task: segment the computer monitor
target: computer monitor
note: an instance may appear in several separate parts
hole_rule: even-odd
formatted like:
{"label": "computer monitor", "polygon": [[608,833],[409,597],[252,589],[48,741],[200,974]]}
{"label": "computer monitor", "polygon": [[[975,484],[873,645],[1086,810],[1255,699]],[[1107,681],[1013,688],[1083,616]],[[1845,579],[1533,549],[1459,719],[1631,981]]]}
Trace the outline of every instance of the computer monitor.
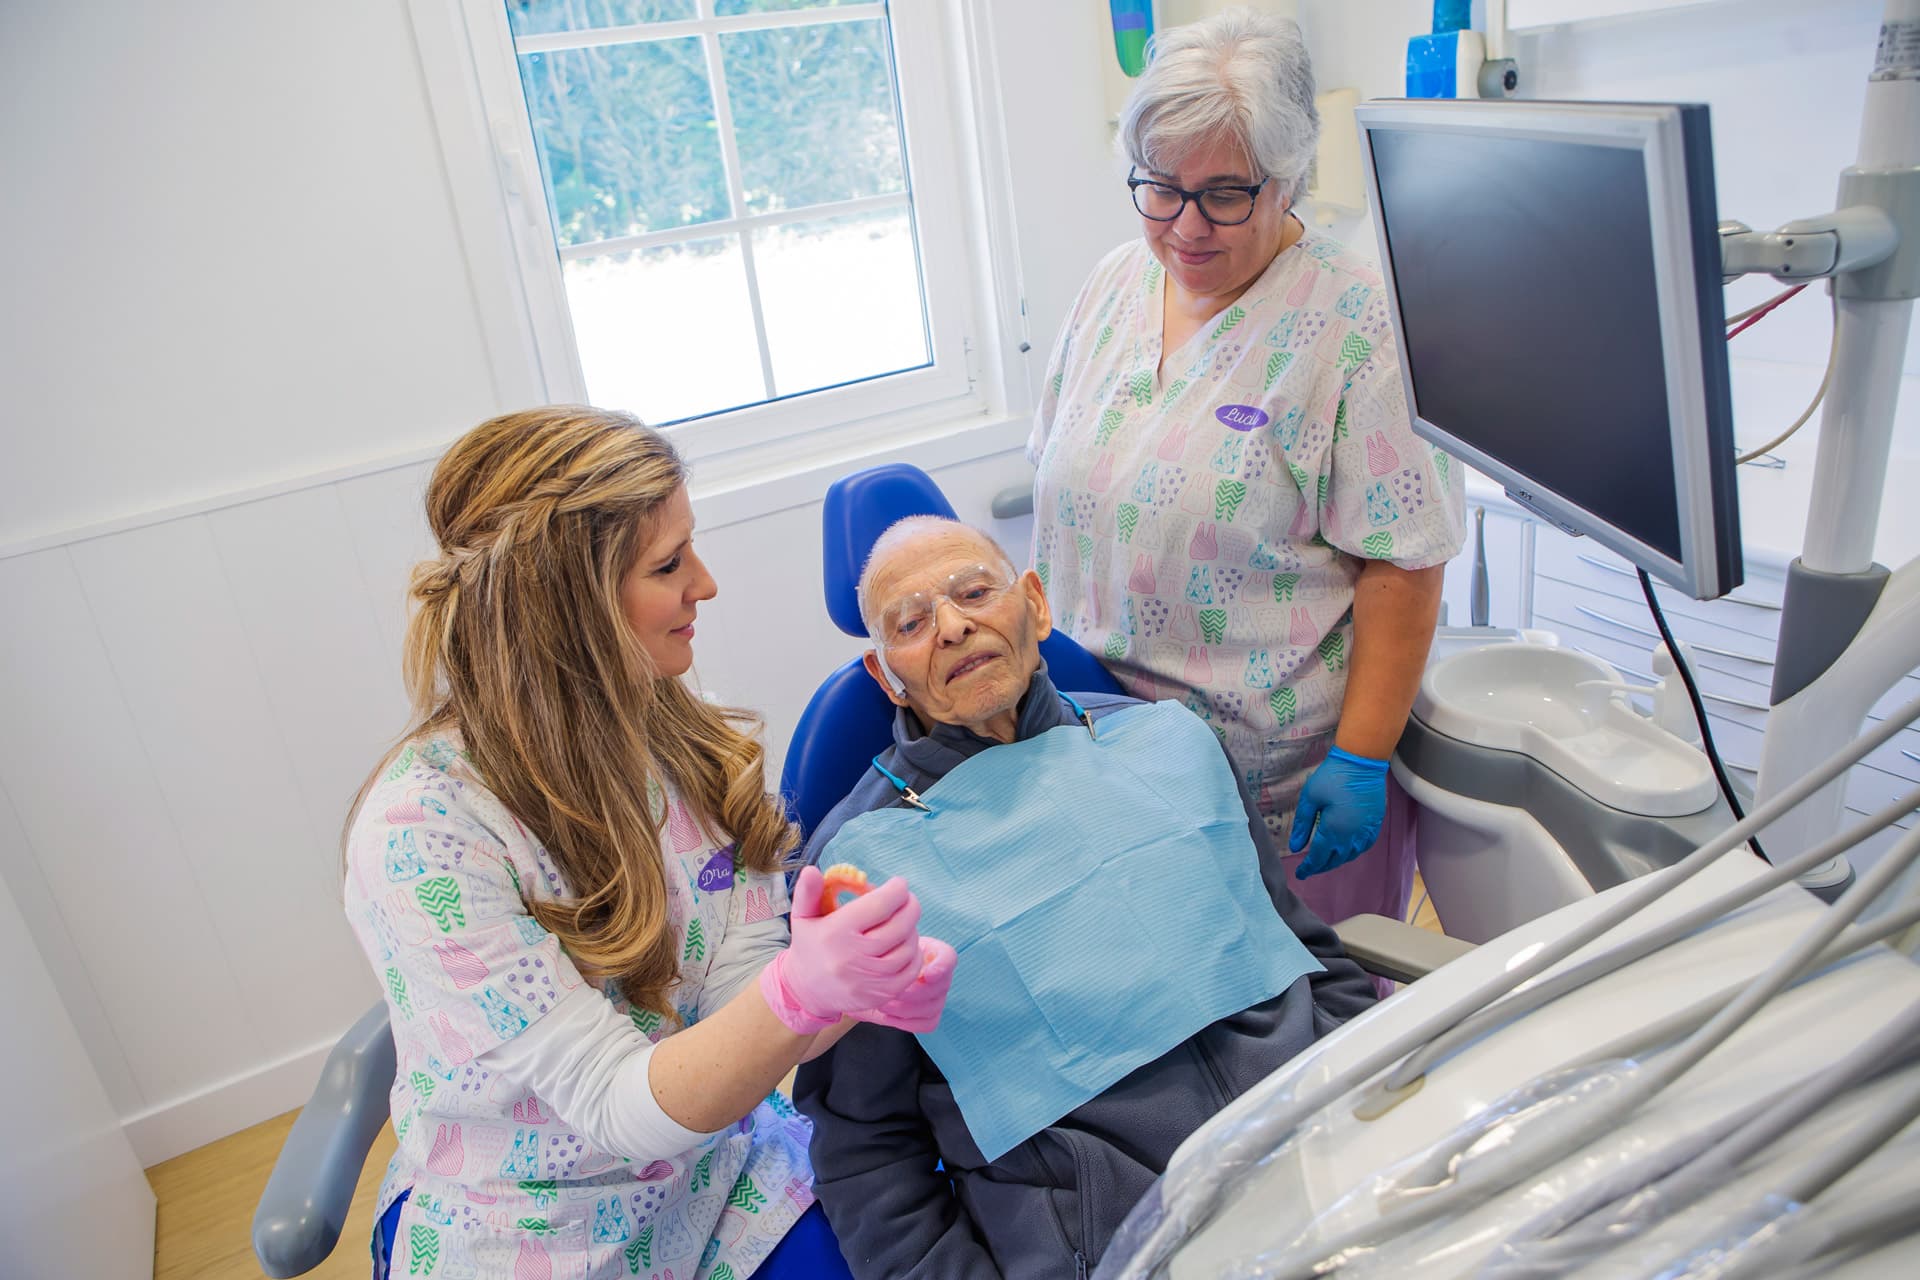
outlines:
{"label": "computer monitor", "polygon": [[1715,598],[1741,583],[1742,565],[1709,113],[1700,105],[1435,100],[1374,102],[1357,108],[1366,177],[1415,431],[1504,485],[1513,500],[1569,532],[1584,534],[1696,598]]}

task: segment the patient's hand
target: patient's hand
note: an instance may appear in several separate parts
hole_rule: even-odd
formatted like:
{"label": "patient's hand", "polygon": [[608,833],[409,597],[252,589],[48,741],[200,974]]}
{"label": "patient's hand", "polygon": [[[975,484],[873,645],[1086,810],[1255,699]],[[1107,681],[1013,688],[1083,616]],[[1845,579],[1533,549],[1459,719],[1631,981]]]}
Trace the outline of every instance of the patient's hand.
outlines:
{"label": "patient's hand", "polygon": [[856,1013],[853,1017],[917,1034],[933,1031],[938,1025],[950,987],[957,956],[953,947],[941,940],[922,935],[919,942],[925,961],[916,981],[903,992],[879,1008]]}

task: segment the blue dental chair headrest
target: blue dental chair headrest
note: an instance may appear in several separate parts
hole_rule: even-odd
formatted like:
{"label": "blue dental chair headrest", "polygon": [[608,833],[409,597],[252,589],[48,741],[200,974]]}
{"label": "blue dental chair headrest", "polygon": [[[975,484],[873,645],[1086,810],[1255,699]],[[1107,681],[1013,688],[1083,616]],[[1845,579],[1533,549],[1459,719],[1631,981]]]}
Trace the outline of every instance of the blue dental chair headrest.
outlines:
{"label": "blue dental chair headrest", "polygon": [[[781,790],[792,818],[808,835],[870,767],[871,758],[891,745],[894,707],[857,657],[828,675],[803,711],[787,750],[781,776]],[[830,487],[823,504],[823,570],[827,611],[841,631],[860,638],[867,634],[857,601],[857,582],[873,543],[891,524],[914,515],[959,516],[931,476],[909,464],[889,464],[845,476]],[[1120,686],[1092,655],[1061,631],[1054,631],[1039,647],[1057,689],[1073,692],[1122,693]]]}
{"label": "blue dental chair headrest", "polygon": [[955,511],[930,475],[915,466],[901,463],[870,468],[841,478],[830,487],[823,501],[823,566],[827,610],[834,623],[849,636],[866,637],[867,631],[859,610],[857,591],[859,578],[873,544],[888,526],[911,516],[930,515],[958,520]]}

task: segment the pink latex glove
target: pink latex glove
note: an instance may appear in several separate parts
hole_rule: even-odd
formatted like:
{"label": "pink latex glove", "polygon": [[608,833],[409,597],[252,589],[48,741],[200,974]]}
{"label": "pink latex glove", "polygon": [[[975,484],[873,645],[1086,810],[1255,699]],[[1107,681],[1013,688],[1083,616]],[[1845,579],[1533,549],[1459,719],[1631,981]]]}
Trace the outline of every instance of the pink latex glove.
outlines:
{"label": "pink latex glove", "polygon": [[790,945],[760,973],[760,990],[771,1010],[787,1027],[804,1036],[822,1030],[852,1011],[881,1008],[912,986],[924,963],[917,926],[921,906],[899,876],[825,916],[819,913],[824,878],[816,866],[803,868],[793,890]]}
{"label": "pink latex glove", "polygon": [[920,943],[924,961],[918,977],[906,990],[882,1007],[853,1014],[859,1019],[918,1034],[933,1031],[938,1025],[950,988],[957,957],[954,947],[936,938],[921,936]]}

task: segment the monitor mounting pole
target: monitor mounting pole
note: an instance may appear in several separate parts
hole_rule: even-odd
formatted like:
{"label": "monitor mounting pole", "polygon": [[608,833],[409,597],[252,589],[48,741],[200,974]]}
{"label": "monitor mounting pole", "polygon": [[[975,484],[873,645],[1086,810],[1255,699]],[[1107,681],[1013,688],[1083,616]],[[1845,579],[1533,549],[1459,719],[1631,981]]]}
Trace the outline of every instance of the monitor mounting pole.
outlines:
{"label": "monitor mounting pole", "polygon": [[[1870,75],[1856,163],[1841,172],[1837,212],[1789,224],[1772,233],[1722,232],[1728,271],[1763,270],[1782,279],[1829,278],[1836,314],[1834,362],[1823,409],[1803,554],[1790,566],[1756,800],[1763,802],[1806,774],[1810,767],[1856,735],[1875,702],[1920,662],[1920,559],[1889,573],[1872,558],[1914,299],[1920,295],[1920,0],[1887,0],[1874,69]],[[1809,848],[1842,825],[1844,777],[1816,794],[1770,829],[1765,841],[1771,855],[1783,860]],[[1802,877],[1811,888],[1838,887],[1851,873],[1842,860]]]}

